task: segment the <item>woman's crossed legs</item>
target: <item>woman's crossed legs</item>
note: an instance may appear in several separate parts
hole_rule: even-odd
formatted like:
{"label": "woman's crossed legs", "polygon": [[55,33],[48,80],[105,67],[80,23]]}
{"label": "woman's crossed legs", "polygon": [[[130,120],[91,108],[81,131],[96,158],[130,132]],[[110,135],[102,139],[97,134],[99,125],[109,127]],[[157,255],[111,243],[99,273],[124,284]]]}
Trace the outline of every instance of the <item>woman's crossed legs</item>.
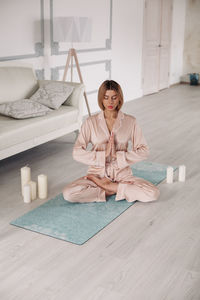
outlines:
{"label": "woman's crossed legs", "polygon": [[102,178],[96,175],[90,174],[84,177],[92,181],[98,186],[104,190],[105,190],[106,195],[112,195],[117,193],[118,185],[118,183],[117,182],[113,182],[108,179],[109,178],[104,177]]}
{"label": "woman's crossed legs", "polygon": [[158,188],[150,182],[138,177],[132,176],[127,176],[126,180],[115,182],[110,181],[108,178],[104,177],[102,178],[96,175],[92,174],[88,174],[84,177],[82,177],[67,185],[63,190],[63,195],[65,199],[71,202],[79,202],[83,203],[88,202],[106,202],[106,196],[116,194],[115,200],[117,201],[125,199],[129,202],[137,201],[146,202],[155,201],[159,197],[160,193]]}

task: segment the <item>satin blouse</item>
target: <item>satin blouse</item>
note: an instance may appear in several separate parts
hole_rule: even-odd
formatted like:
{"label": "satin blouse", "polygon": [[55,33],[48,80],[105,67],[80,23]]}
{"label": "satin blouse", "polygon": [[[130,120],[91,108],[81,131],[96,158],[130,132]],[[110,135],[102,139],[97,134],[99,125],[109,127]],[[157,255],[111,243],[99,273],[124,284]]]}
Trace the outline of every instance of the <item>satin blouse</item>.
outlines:
{"label": "satin blouse", "polygon": [[[123,169],[135,163],[147,158],[149,153],[149,148],[144,137],[141,129],[137,122],[135,117],[124,113],[120,109],[110,134],[104,115],[104,112],[102,111],[87,118],[83,123],[79,134],[73,149],[73,158],[76,160],[89,166],[89,172],[102,174],[102,170],[106,168],[106,165],[112,165],[116,169]],[[116,153],[116,159],[111,159],[111,157],[105,157],[106,144],[107,144],[112,132],[114,133],[114,138]],[[128,151],[128,142],[131,141],[132,149]],[[89,143],[93,144],[91,150],[87,149]]]}

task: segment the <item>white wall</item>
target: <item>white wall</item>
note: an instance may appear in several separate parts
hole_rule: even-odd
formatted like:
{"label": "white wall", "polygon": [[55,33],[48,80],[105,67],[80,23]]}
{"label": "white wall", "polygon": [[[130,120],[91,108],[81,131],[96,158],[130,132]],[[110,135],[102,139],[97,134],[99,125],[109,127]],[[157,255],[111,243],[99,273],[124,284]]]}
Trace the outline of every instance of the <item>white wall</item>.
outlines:
{"label": "white wall", "polygon": [[128,101],[142,96],[141,82],[142,74],[142,51],[143,29],[143,1],[140,0],[136,1],[128,1],[114,0],[113,21],[113,34],[112,61],[113,79],[117,80],[121,85],[123,89],[124,94],[126,101]]}
{"label": "white wall", "polygon": [[186,13],[185,39],[184,46],[183,66],[183,70],[184,74],[191,73],[196,73],[194,72],[200,73],[200,1],[198,0],[187,0]]}
{"label": "white wall", "polygon": [[[38,77],[47,79],[52,78],[62,80],[63,72],[67,54],[66,50],[70,47],[70,44],[60,44],[59,50],[52,53],[51,36],[51,24],[53,27],[53,18],[57,16],[73,15],[88,16],[92,18],[93,24],[93,29],[92,40],[90,44],[78,45],[74,45],[78,50],[83,49],[90,49],[89,51],[83,52],[78,52],[78,56],[84,81],[88,95],[89,104],[92,112],[99,110],[97,103],[97,91],[99,86],[103,80],[111,78],[117,81],[121,84],[125,98],[125,102],[142,96],[142,87],[141,83],[142,71],[142,51],[143,29],[143,12],[144,0],[72,0],[19,0],[15,1],[11,0],[0,0],[0,61],[13,64],[26,63],[31,63],[37,71]],[[177,83],[182,73],[182,63],[184,32],[185,12],[185,0],[174,0],[171,57],[171,70],[170,83]],[[74,81],[78,81],[78,76],[74,71]],[[84,112],[86,114],[87,110],[85,105]],[[111,48],[108,44],[110,38]]]}

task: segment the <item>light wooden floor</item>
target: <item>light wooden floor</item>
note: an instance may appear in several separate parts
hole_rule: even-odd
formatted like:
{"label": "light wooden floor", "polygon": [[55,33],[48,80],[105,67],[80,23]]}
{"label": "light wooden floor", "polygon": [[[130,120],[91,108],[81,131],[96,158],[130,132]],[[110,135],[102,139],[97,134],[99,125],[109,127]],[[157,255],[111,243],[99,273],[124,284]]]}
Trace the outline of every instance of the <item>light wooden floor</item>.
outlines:
{"label": "light wooden floor", "polygon": [[24,204],[20,195],[20,168],[28,163],[32,170],[32,177],[35,181],[38,174],[43,173],[47,174],[49,179],[49,199],[59,194],[65,184],[83,175],[87,167],[72,160],[72,150],[75,134],[69,135],[4,160],[0,164],[0,299],[5,300],[139,300],[200,300],[200,142],[200,87],[194,87],[187,85],[177,85],[159,93],[141,98],[124,105],[123,111],[135,115],[142,128],[151,150],[149,160],[170,165],[176,165],[185,164],[187,169],[187,179],[185,183],[177,183],[177,174],[174,183],[170,185],[164,182],[159,185],[161,196],[157,202],[147,203],[137,202],[108,226],[82,246],[76,245],[9,225],[10,221],[45,202],[44,200],[37,200],[30,204]]}

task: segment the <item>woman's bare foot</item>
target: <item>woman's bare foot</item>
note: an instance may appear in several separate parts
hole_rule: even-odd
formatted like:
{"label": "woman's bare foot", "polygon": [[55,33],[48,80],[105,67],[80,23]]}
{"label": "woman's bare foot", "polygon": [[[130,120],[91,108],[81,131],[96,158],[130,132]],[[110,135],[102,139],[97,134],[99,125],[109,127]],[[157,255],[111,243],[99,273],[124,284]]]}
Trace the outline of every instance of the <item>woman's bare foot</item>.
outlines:
{"label": "woman's bare foot", "polygon": [[113,182],[108,179],[105,177],[102,178],[97,176],[98,175],[88,174],[86,177],[90,180],[97,184],[100,187],[106,191],[106,195],[112,195],[117,193],[117,189],[118,185],[116,182]]}

